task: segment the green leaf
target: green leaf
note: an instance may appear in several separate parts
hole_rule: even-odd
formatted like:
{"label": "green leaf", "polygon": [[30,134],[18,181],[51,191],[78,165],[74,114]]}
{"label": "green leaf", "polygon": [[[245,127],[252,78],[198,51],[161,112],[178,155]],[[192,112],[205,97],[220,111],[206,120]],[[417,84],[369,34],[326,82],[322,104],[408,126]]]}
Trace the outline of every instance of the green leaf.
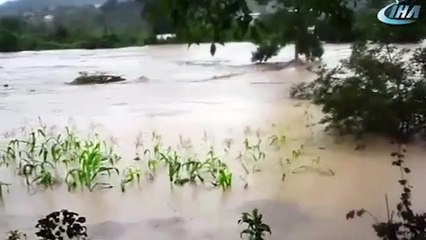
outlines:
{"label": "green leaf", "polygon": [[351,211],[346,214],[346,218],[347,220],[352,219],[355,217],[355,210],[353,210]]}

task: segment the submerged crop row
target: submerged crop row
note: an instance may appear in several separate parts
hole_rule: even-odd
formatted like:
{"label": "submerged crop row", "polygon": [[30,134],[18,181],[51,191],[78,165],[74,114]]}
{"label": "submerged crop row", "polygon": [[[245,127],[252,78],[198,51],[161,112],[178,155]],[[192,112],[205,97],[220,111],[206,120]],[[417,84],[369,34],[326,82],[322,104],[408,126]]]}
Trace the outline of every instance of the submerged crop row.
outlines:
{"label": "submerged crop row", "polygon": [[[287,143],[287,137],[281,133],[275,133],[262,139],[258,133],[254,138],[247,135],[244,140],[240,142],[241,148],[235,147],[232,139],[226,139],[223,150],[210,144],[206,136],[199,144],[193,145],[190,140],[185,140],[180,136],[178,146],[172,147],[165,144],[159,134],[153,133],[147,144],[143,144],[141,138],[137,138],[136,149],[136,155],[130,166],[126,164],[120,168],[122,158],[113,146],[96,134],[92,136],[82,137],[70,128],[66,127],[63,132],[53,131],[48,131],[44,125],[35,129],[25,132],[24,137],[11,139],[0,149],[0,168],[8,170],[21,177],[28,190],[33,192],[42,189],[52,188],[65,183],[69,191],[82,190],[86,189],[90,191],[120,186],[121,191],[125,192],[129,185],[140,185],[143,177],[153,181],[158,175],[158,171],[166,171],[170,182],[171,186],[182,186],[187,184],[208,185],[226,190],[231,187],[235,176],[229,165],[240,166],[242,174],[240,178],[245,182],[245,187],[248,187],[247,176],[261,171],[262,162],[266,159],[266,151],[273,151],[277,153],[273,158],[279,157],[279,163],[283,169],[283,180],[288,172],[294,173],[308,167],[312,168],[312,164],[318,165],[319,158],[306,165],[295,164],[304,153],[302,144],[297,150],[292,149],[287,153],[290,157],[283,159],[285,154],[282,150]],[[10,189],[10,184],[0,177],[0,200]],[[231,148],[239,149],[237,158],[230,156]]]}

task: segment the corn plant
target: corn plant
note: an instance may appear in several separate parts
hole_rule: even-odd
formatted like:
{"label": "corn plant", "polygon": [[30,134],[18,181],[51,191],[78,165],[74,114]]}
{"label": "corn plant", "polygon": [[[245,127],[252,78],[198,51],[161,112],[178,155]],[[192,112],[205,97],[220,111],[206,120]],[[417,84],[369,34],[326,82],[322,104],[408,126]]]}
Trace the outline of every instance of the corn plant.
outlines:
{"label": "corn plant", "polygon": [[225,138],[224,145],[225,143],[225,147],[224,149],[225,153],[228,153],[230,150],[232,146],[233,142],[234,141],[230,138],[226,139]]}
{"label": "corn plant", "polygon": [[[245,153],[244,151],[243,157],[244,155],[244,160],[249,160],[252,164],[252,172],[255,173],[261,170],[256,169],[256,163],[262,160],[265,160],[266,156],[265,152],[263,151],[261,147],[262,141],[259,136],[258,136],[256,144],[251,144],[248,138],[245,138],[244,143]],[[246,166],[243,162],[242,165],[246,170],[247,168],[247,164]]]}
{"label": "corn plant", "polygon": [[208,135],[206,131],[203,131],[203,141],[204,143],[208,143],[209,139]]}
{"label": "corn plant", "polygon": [[204,178],[202,176],[204,168],[204,163],[201,162],[190,158],[188,161],[182,164],[182,169],[185,170],[186,177],[181,178],[180,176],[175,182],[179,185],[183,185],[187,183],[196,183],[197,180],[201,181],[199,182],[204,182]]}
{"label": "corn plant", "polygon": [[261,149],[261,147],[262,139],[258,138],[258,142],[255,144],[250,144],[250,143],[247,137],[244,141],[244,144],[246,152],[249,156],[254,162],[258,162],[260,160],[264,160],[266,157],[265,151],[264,153]]}
{"label": "corn plant", "polygon": [[[140,136],[137,137],[136,144],[137,155],[135,159],[133,160],[139,161],[143,159],[144,158],[160,159],[159,153],[162,151],[163,147],[162,139],[160,135],[158,135],[154,132],[153,131],[151,139],[152,145],[152,149],[150,148],[144,148],[144,146],[142,142],[142,137]],[[142,148],[142,154],[140,152],[140,148]],[[141,156],[142,155],[142,159]]]}
{"label": "corn plant", "polygon": [[286,135],[282,134],[275,134],[269,137],[269,143],[271,146],[275,146],[279,149],[281,145],[283,145],[287,142],[287,138]]}
{"label": "corn plant", "polygon": [[304,145],[300,145],[298,149],[297,150],[293,150],[292,152],[292,156],[293,160],[295,160],[299,158],[300,156],[304,154]]}
{"label": "corn plant", "polygon": [[8,145],[6,150],[1,150],[1,161],[4,165],[8,166],[10,163],[15,162],[19,159],[21,155],[21,151],[19,149],[20,145],[20,141],[17,139],[13,139],[15,140],[11,140]]}
{"label": "corn plant", "polygon": [[263,218],[262,214],[259,213],[258,209],[254,209],[251,213],[246,212],[242,213],[242,217],[238,220],[238,224],[242,224],[246,225],[246,227],[240,234],[240,236],[243,240],[246,235],[248,240],[264,240],[265,238],[266,233],[272,234],[271,230],[269,226],[263,222]]}
{"label": "corn plant", "polygon": [[162,159],[167,165],[168,170],[169,180],[171,183],[181,185],[180,171],[182,166],[182,164],[180,161],[180,157],[175,150],[173,153],[160,153]]}
{"label": "corn plant", "polygon": [[182,149],[186,150],[190,150],[193,146],[191,140],[192,139],[183,139],[183,138],[180,134],[179,139],[179,145]]}
{"label": "corn plant", "polygon": [[313,114],[309,112],[309,104],[308,106],[304,113],[306,119],[306,123],[305,126],[309,131],[311,138],[311,140],[314,136],[314,134],[313,127],[317,124],[313,123]]}
{"label": "corn plant", "polygon": [[33,175],[33,179],[30,185],[34,184],[42,186],[44,188],[48,188],[53,186],[57,181],[55,177],[54,170],[54,166],[49,162],[41,162],[41,163],[34,166],[34,170],[32,171]]}
{"label": "corn plant", "polygon": [[296,174],[306,172],[315,172],[321,175],[322,176],[335,176],[335,172],[332,169],[328,168],[324,168],[320,166],[321,160],[321,158],[320,157],[316,157],[318,158],[312,160],[310,165],[308,164],[300,166],[292,170],[292,173]]}
{"label": "corn plant", "polygon": [[56,183],[55,174],[55,168],[52,163],[57,159],[59,154],[56,147],[61,138],[48,138],[44,127],[30,132],[28,138],[25,140],[20,140],[16,139],[9,142],[7,149],[2,154],[3,162],[13,163],[17,165],[18,171],[18,175],[25,175],[26,183],[29,187],[33,184],[39,185],[45,188],[51,187]]}
{"label": "corn plant", "polygon": [[222,188],[223,192],[224,191],[232,186],[232,174],[228,169],[228,168],[223,167],[225,168],[219,169],[217,171],[217,175],[215,176],[215,180],[213,183],[214,186],[218,186]]}
{"label": "corn plant", "polygon": [[9,192],[10,188],[10,185],[12,184],[5,183],[1,181],[0,182],[0,201],[3,201],[4,195],[4,191]]}
{"label": "corn plant", "polygon": [[18,175],[25,176],[25,181],[28,187],[32,186],[34,184],[41,186],[44,188],[49,188],[53,186],[57,181],[55,171],[55,167],[52,162],[45,160],[40,161],[36,159],[22,159],[18,165]]}
{"label": "corn plant", "polygon": [[140,182],[141,176],[142,175],[140,170],[133,167],[131,167],[123,170],[122,175],[121,184],[121,191],[124,193],[126,189],[126,185],[129,184],[136,182],[137,182],[138,186],[140,186]]}
{"label": "corn plant", "polygon": [[68,171],[65,180],[68,186],[69,190],[75,190],[79,185],[82,189],[85,187],[91,191],[93,191],[95,187],[100,186],[105,188],[109,188],[113,187],[110,184],[97,181],[100,175],[106,175],[111,176],[112,173],[119,175],[119,170],[112,165],[115,163],[116,157],[111,157],[111,155],[105,155],[101,150],[101,143],[94,143],[90,141],[84,143],[84,150],[77,156],[78,160],[78,165]]}
{"label": "corn plant", "polygon": [[231,187],[232,183],[232,174],[229,170],[227,165],[221,161],[219,157],[215,154],[213,147],[211,147],[208,153],[208,157],[205,163],[207,168],[207,170],[210,174],[212,178],[211,184],[216,187],[221,187],[223,191]]}

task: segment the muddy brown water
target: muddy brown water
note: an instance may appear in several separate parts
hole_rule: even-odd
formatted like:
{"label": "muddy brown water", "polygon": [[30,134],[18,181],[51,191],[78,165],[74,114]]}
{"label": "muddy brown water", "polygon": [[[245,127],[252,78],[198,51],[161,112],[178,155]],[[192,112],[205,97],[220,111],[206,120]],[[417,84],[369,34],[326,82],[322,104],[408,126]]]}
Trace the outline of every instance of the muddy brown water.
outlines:
{"label": "muddy brown water", "polygon": [[[363,151],[355,151],[351,138],[338,138],[325,134],[321,125],[306,129],[306,125],[321,118],[320,109],[305,102],[290,100],[288,96],[289,87],[294,83],[315,78],[304,67],[292,66],[280,70],[275,66],[257,66],[249,63],[250,53],[254,48],[251,44],[232,43],[219,49],[215,57],[210,57],[207,44],[188,49],[183,45],[175,45],[107,50],[74,50],[12,53],[0,55],[0,82],[9,86],[0,88],[0,129],[2,133],[37,123],[38,116],[47,124],[56,126],[75,125],[84,132],[96,127],[105,137],[114,136],[125,160],[131,165],[135,153],[134,144],[138,133],[148,138],[153,130],[159,132],[168,143],[177,144],[180,135],[190,139],[197,148],[206,131],[210,143],[221,151],[225,139],[232,139],[236,143],[229,154],[221,156],[232,166],[237,166],[235,159],[241,149],[241,143],[247,135],[253,137],[258,132],[263,138],[274,132],[284,132],[288,139],[287,151],[266,150],[267,158],[261,166],[261,172],[247,176],[248,189],[243,188],[244,182],[240,180],[241,170],[235,167],[233,188],[229,192],[189,186],[170,188],[166,174],[160,174],[153,183],[143,182],[140,188],[135,187],[122,194],[118,188],[104,191],[68,193],[64,187],[31,195],[9,171],[2,170],[2,177],[14,183],[0,208],[0,233],[4,234],[11,229],[20,229],[31,234],[36,219],[52,211],[67,208],[88,217],[91,239],[156,239],[160,240],[177,239],[239,239],[240,228],[237,221],[242,211],[259,208],[273,233],[270,239],[376,239],[371,228],[372,219],[346,221],[345,214],[353,208],[366,208],[384,220],[386,215],[385,194],[389,195],[391,207],[398,201],[398,171],[391,166],[390,154],[394,149],[386,139],[376,137],[366,138],[367,148]],[[413,171],[410,180],[416,189],[413,199],[418,210],[426,210],[426,195],[422,188],[426,171],[424,143],[416,143],[408,146],[408,163]],[[287,175],[285,181],[280,181],[285,170],[280,164],[281,159],[289,157],[291,150],[303,144],[306,148],[303,158],[307,161],[321,157],[321,170]],[[97,71],[120,75],[127,78],[127,82],[107,85],[85,86],[71,86],[64,84],[73,80],[82,71],[93,72]],[[350,53],[349,45],[326,45],[324,62],[333,65]],[[273,61],[289,61],[293,55],[291,47],[285,49]],[[330,168],[335,175],[324,174]],[[308,121],[306,111],[314,118]]]}

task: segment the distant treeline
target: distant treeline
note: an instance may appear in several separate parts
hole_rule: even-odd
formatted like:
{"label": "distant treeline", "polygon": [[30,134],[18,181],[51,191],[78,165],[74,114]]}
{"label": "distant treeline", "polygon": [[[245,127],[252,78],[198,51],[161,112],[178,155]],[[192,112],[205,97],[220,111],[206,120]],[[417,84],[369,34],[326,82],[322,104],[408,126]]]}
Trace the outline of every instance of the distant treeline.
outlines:
{"label": "distant treeline", "polygon": [[[127,1],[109,0],[99,6],[90,5],[74,6],[59,6],[52,9],[46,8],[41,10],[39,9],[32,11],[20,11],[19,14],[4,14],[0,19],[0,51],[5,52],[29,50],[83,48],[87,49],[123,47],[128,46],[150,44],[157,42],[155,35],[162,32],[170,32],[170,26],[160,17],[154,22],[149,22],[143,17],[144,5],[144,1]],[[22,8],[23,4],[17,5]]]}
{"label": "distant treeline", "polygon": [[[50,10],[31,12],[27,12],[18,16],[5,16],[0,19],[0,51],[5,52],[28,50],[61,49],[78,48],[90,49],[101,48],[110,48],[170,42],[186,42],[185,37],[178,34],[177,39],[159,42],[156,38],[157,34],[174,32],[166,13],[151,12],[150,4],[156,3],[152,0],[126,1],[109,0],[102,5],[97,7],[93,5],[73,6],[60,6]],[[318,20],[315,26],[314,30],[322,41],[333,43],[345,43],[360,40],[376,40],[400,43],[413,43],[424,39],[426,35],[426,27],[422,23],[399,27],[395,26],[388,26],[378,21],[376,17],[378,9],[376,6],[349,13],[353,22],[352,27],[348,27],[344,24],[334,24],[326,21]],[[270,32],[277,32],[273,28],[282,28],[287,23],[285,14],[262,15],[260,19],[266,27],[271,26]],[[191,31],[201,37],[200,41],[212,39],[211,33],[205,32],[195,24],[191,24]],[[238,38],[230,32],[224,37],[228,41],[253,41],[250,35]],[[273,36],[273,34],[264,34],[259,37],[264,38],[276,37],[285,38],[285,36]],[[149,16],[157,15],[153,18]]]}

